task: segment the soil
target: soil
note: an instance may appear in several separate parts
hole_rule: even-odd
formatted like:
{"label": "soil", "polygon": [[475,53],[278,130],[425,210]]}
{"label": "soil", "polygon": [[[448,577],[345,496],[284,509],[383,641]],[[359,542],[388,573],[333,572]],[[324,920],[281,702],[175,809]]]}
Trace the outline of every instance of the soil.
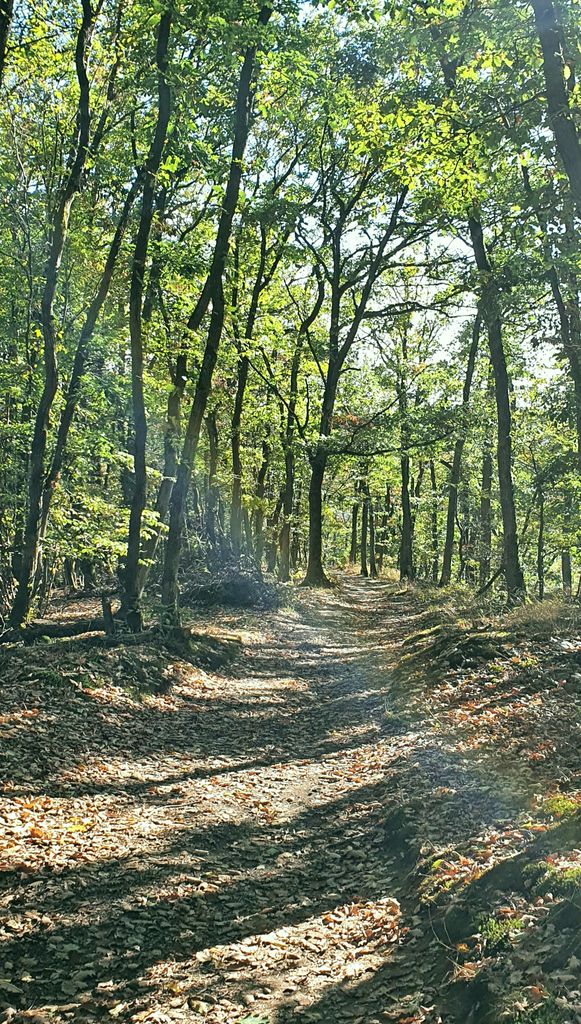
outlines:
{"label": "soil", "polygon": [[[2,704],[4,783],[0,805],[0,914],[2,1019],[16,1021],[184,1021],[209,1024],[357,1024],[523,1020],[579,1021],[581,1012],[575,978],[580,928],[574,912],[556,928],[555,914],[576,904],[532,888],[528,870],[539,863],[578,866],[578,821],[552,814],[535,798],[550,785],[541,766],[493,741],[471,747],[459,716],[448,717],[393,675],[403,641],[422,617],[412,595],[393,584],[347,577],[333,590],[300,592],[292,609],[238,614],[216,610],[211,629],[237,635],[237,656],[219,671],[209,671],[157,650],[140,653],[139,680],[153,673],[166,687],[127,685],[122,654],[59,642],[6,655]],[[554,1017],[537,1016],[550,1004]]]}

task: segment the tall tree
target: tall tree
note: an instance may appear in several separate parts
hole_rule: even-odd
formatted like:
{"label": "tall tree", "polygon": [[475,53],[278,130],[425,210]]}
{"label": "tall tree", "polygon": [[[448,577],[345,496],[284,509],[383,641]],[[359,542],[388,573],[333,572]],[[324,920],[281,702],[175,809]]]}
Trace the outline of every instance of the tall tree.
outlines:
{"label": "tall tree", "polygon": [[[212,310],[200,369],[198,374],[175,485],[171,495],[169,529],[165,552],[162,585],[162,599],[165,621],[171,624],[179,624],[178,572],[180,560],[185,505],[200,434],[225,321],[224,274],[231,238],[233,221],[238,203],[243,170],[243,161],[249,136],[258,43],[254,40],[245,50],[239,78],[234,117],[234,133],[228,178],[222,202],[211,265],[204,287],[188,322],[188,327],[193,330],[200,326],[202,314],[211,302]],[[272,14],[272,7],[267,3],[260,8],[257,26],[259,30],[267,26]]]}
{"label": "tall tree", "polygon": [[168,52],[173,11],[167,10],[160,16],[157,32],[155,58],[157,70],[157,112],[155,128],[143,172],[143,186],[139,221],[132,261],[129,306],[129,320],[131,348],[131,377],[134,442],[134,486],[130,512],[127,551],[124,569],[124,614],[132,631],[137,632],[143,627],[140,603],[139,568],[141,549],[141,523],[147,497],[147,467],[146,463],[147,423],[144,388],[144,359],[142,321],[144,282],[150,233],[154,215],[156,178],[163,156],[171,112],[171,91],[167,76]]}
{"label": "tall tree", "polygon": [[512,464],[512,419],[509,380],[502,335],[502,324],[499,286],[490,263],[484,240],[482,225],[478,216],[471,216],[469,226],[476,264],[481,277],[480,311],[487,330],[490,354],[493,371],[498,425],[497,450],[498,473],[503,526],[504,573],[510,602],[524,598],[525,583],[519,556]]}
{"label": "tall tree", "polygon": [[0,0],[0,86],[3,82],[6,52],[11,23],[13,12],[13,0]]}
{"label": "tall tree", "polygon": [[542,50],[543,67],[549,122],[555,138],[555,142],[569,181],[571,192],[579,214],[581,216],[581,146],[567,82],[571,77],[573,68],[568,62],[566,42],[552,0],[531,0],[537,30]]}
{"label": "tall tree", "polygon": [[470,396],[478,348],[481,323],[480,315],[478,313],[473,326],[471,346],[469,350],[460,411],[459,435],[456,440],[454,447],[452,464],[450,473],[445,536],[440,582],[440,586],[447,586],[450,582],[451,578],[454,538],[457,510],[458,495],[463,451],[466,437]]}
{"label": "tall tree", "polygon": [[73,200],[81,185],[82,177],[89,151],[91,114],[90,109],[90,87],[87,69],[88,52],[95,16],[90,0],[82,0],[82,16],[76,39],[75,64],[79,93],[75,124],[68,163],[55,205],[41,300],[41,323],[43,346],[44,383],[36,414],[29,463],[28,506],[22,544],[22,554],[18,584],[10,616],[11,625],[20,626],[29,613],[35,574],[38,566],[41,510],[44,471],[50,415],[58,387],[58,372],[54,307],[60,267],[69,227],[69,221]]}

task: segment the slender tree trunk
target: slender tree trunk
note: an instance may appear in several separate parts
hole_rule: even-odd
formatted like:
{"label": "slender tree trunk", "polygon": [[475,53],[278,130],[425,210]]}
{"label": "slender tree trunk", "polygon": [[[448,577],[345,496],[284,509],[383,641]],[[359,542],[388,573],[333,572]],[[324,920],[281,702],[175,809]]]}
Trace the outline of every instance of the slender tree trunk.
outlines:
{"label": "slender tree trunk", "polygon": [[300,480],[297,488],[294,503],[294,515],[295,525],[291,534],[291,548],[290,553],[292,570],[296,571],[302,563],[301,550],[301,532],[299,527],[303,488]]}
{"label": "slender tree trunk", "polygon": [[29,613],[32,595],[32,588],[39,556],[39,537],[44,470],[50,415],[58,387],[58,368],[56,354],[56,332],[54,320],[54,305],[62,256],[68,232],[71,208],[74,197],[80,187],[88,153],[90,129],[90,93],[87,72],[87,55],[94,18],[90,0],[82,0],[82,19],[76,41],[75,64],[79,88],[76,131],[73,147],[73,157],[57,203],[45,273],[43,294],[41,300],[41,318],[44,364],[44,384],[36,415],[31,448],[29,467],[28,506],[23,535],[23,545],[20,576],[10,616],[11,626],[21,626]]}
{"label": "slender tree trunk", "polygon": [[568,178],[573,199],[579,213],[581,215],[581,146],[564,74],[565,64],[563,57],[565,46],[562,30],[558,22],[554,6],[551,0],[531,0],[537,30],[542,50],[543,65],[549,121],[555,140],[556,146]]}
{"label": "slender tree trunk", "polygon": [[142,322],[148,325],[151,321],[155,307],[159,304],[161,293],[160,285],[162,272],[162,254],[160,250],[160,244],[163,234],[163,224],[168,196],[168,188],[165,186],[160,188],[155,198],[155,215],[151,225],[150,243],[154,242],[154,248],[150,262],[142,308]]}
{"label": "slender tree trunk", "polygon": [[[512,455],[511,416],[508,375],[502,337],[502,326],[498,285],[494,277],[486,249],[481,223],[474,212],[469,219],[469,229],[474,251],[476,265],[481,274],[483,280],[479,310],[486,326],[494,375],[498,423],[498,446],[497,450],[499,482],[503,523],[504,567],[508,596],[511,603],[523,598],[525,591],[524,579],[520,565],[512,473]],[[441,65],[447,87],[451,90],[455,88],[457,65],[442,54]],[[540,4],[546,0],[533,0]]]}
{"label": "slender tree trunk", "polygon": [[[309,487],[309,540],[307,569],[303,585],[307,586],[326,587],[330,585],[323,568],[323,538],[322,534],[323,502],[322,495],[324,477],[328,459],[328,453],[324,443],[318,445],[310,460],[311,468],[311,477]],[[319,431],[320,437],[325,438],[330,437],[340,370],[335,333],[338,329],[338,301],[339,289],[335,285],[334,294],[337,307],[332,315],[331,338],[329,348],[330,357],[324,391]]]}
{"label": "slender tree trunk", "polygon": [[402,511],[400,544],[398,562],[400,574],[400,579],[414,579],[413,550],[413,536],[414,524],[411,501],[413,486],[410,476],[408,398],[407,383],[408,355],[407,329],[402,336],[402,344],[401,363],[397,369],[396,387],[400,418],[401,416],[400,438],[401,507]]}
{"label": "slender tree trunk", "polygon": [[99,286],[86,316],[76,349],[64,406],[61,413],[57,435],[50,465],[44,481],[39,532],[39,547],[42,548],[44,540],[52,502],[62,469],[70,431],[81,393],[82,380],[85,370],[90,345],[99,315],[108,295],[112,278],[129,218],[139,188],[138,176],[127,194],[111,244]]}
{"label": "slender tree trunk", "polygon": [[[155,511],[160,524],[165,523],[178,467],[178,449],[180,436],[181,409],[187,378],[187,353],[182,349],[177,355],[175,367],[171,372],[171,381],[172,385],[167,401],[167,411],[164,435],[164,461],[163,478],[158,489]],[[138,575],[138,592],[141,599],[159,543],[161,534],[160,529],[155,529],[143,542]],[[195,497],[193,508],[197,508],[197,497]]]}
{"label": "slender tree trunk", "polygon": [[7,44],[13,12],[13,0],[0,0],[0,85],[2,84],[4,75],[5,60]]}
{"label": "slender tree trunk", "polygon": [[283,522],[279,537],[279,567],[278,576],[281,582],[288,582],[290,574],[291,536],[294,499],[295,471],[295,461],[291,438],[286,433],[284,455],[285,473],[283,491]]}
{"label": "slender tree trunk", "polygon": [[171,94],[166,75],[172,14],[168,11],[161,16],[158,27],[156,47],[156,62],[158,73],[158,107],[156,124],[144,170],[144,181],[139,224],[134,249],[131,274],[129,312],[131,359],[131,382],[134,435],[134,486],[130,512],[127,551],[124,573],[124,612],[128,625],[133,632],[139,632],[143,626],[140,604],[140,567],[142,518],[147,498],[147,469],[146,465],[147,423],[143,382],[144,361],[142,326],[143,293],[149,241],[155,206],[155,184],[165,145],[171,110]]}
{"label": "slender tree trunk", "polygon": [[401,537],[399,559],[400,579],[413,579],[414,575],[413,562],[413,522],[410,493],[410,463],[409,456],[405,455],[400,459],[401,477],[401,496],[402,512]]}
{"label": "slender tree trunk", "polygon": [[431,576],[433,582],[436,583],[438,579],[439,557],[439,536],[438,513],[438,501],[436,473],[434,460],[430,459],[431,502],[431,549],[432,553]]}
{"label": "slender tree trunk", "polygon": [[483,454],[480,505],[480,538],[479,581],[480,587],[484,587],[490,577],[491,559],[492,531],[491,497],[493,470],[493,463],[492,452],[487,442]]}
{"label": "slender tree trunk", "polygon": [[[354,565],[357,561],[358,539],[359,502],[357,494],[354,503],[353,501],[351,516],[350,548],[349,559],[350,564]],[[356,481],[356,491],[358,487],[358,483]]]}
{"label": "slender tree trunk", "polygon": [[368,549],[369,510],[369,502],[367,494],[364,494],[362,505],[361,539],[360,546],[360,575],[366,578],[369,576],[367,557]]}
{"label": "slender tree trunk", "polygon": [[497,460],[503,527],[504,567],[509,603],[521,601],[525,594],[525,582],[520,564],[512,472],[512,421],[508,372],[503,344],[500,305],[498,289],[485,247],[481,222],[475,217],[471,217],[469,223],[470,232],[477,266],[483,278],[480,307],[487,329],[492,367],[494,376],[498,426]]}
{"label": "slender tree trunk", "polygon": [[[250,364],[249,356],[242,350],[241,342],[236,331],[236,338],[238,350],[237,377],[237,385],[231,425],[231,447],[233,482],[232,486],[230,531],[234,557],[239,558],[241,549],[242,477],[243,471],[241,453],[241,423]],[[248,345],[252,338],[256,321],[261,293],[272,276],[266,273],[267,251],[267,232],[265,226],[260,224],[260,252],[259,263],[252,291],[244,332],[244,342]],[[235,311],[238,304],[239,284],[238,245],[235,246],[234,263],[235,284],[233,290],[233,307]]]}
{"label": "slender tree trunk", "polygon": [[250,557],[253,557],[254,553],[253,543],[254,543],[252,524],[249,512],[247,508],[243,508],[243,523],[245,538],[246,549]]}
{"label": "slender tree trunk", "polygon": [[[389,224],[377,248],[361,288],[361,296],[357,304],[344,339],[340,344],[341,323],[341,301],[345,290],[342,278],[344,267],[342,251],[342,236],[348,216],[348,207],[344,204],[331,233],[332,265],[330,276],[330,304],[328,346],[328,361],[319,431],[320,438],[325,439],[331,435],[334,409],[340,376],[346,360],[356,340],[373,287],[381,273],[386,248],[398,222],[408,191],[406,186],[398,196],[393,207]],[[310,528],[309,555],[304,585],[319,586],[328,586],[322,563],[322,487],[328,452],[322,441],[311,459],[312,469],[309,496],[309,522]]]}
{"label": "slender tree trunk", "polygon": [[283,491],[281,492],[272,513],[267,517],[267,528],[269,539],[266,549],[266,567],[268,572],[274,573],[277,566],[277,556],[278,546],[276,537],[277,533],[278,525],[283,507],[284,497]]}
{"label": "slender tree trunk", "polygon": [[[341,328],[341,302],[347,286],[342,279],[344,268],[342,249],[342,237],[349,213],[349,204],[340,204],[340,211],[335,224],[330,232],[332,255],[332,267],[327,273],[330,284],[330,297],[328,361],[319,433],[320,438],[328,438],[331,433],[334,408],[339,380],[345,362],[356,340],[375,283],[385,268],[384,262],[387,245],[395,230],[409,190],[405,186],[396,198],[388,225],[377,247],[364,280],[361,284],[361,293],[343,340],[340,342]],[[311,480],[310,513],[310,525],[314,527],[315,541],[309,543],[309,558],[304,585],[328,585],[322,566],[322,522],[314,523],[312,517],[316,508],[321,509],[321,494],[316,499],[312,492],[313,486],[317,485],[321,491],[323,479],[320,475],[320,467],[323,463],[323,474],[328,455],[327,451],[319,444],[316,456],[316,471]]]}
{"label": "slender tree trunk", "polygon": [[[301,323],[298,332],[291,365],[290,381],[285,434],[283,445],[285,465],[285,479],[283,491],[283,522],[280,533],[280,548],[279,579],[283,582],[290,580],[290,566],[292,561],[294,570],[297,565],[297,548],[295,544],[295,555],[292,554],[292,520],[295,502],[294,494],[295,488],[295,461],[294,442],[297,429],[296,413],[298,398],[298,387],[300,366],[304,339],[318,316],[324,300],[324,282],[319,274],[317,280],[318,286],[316,300],[310,313]],[[300,494],[297,502],[300,504]]]}
{"label": "slender tree trunk", "polygon": [[206,427],[209,446],[208,483],[206,507],[206,530],[212,554],[215,558],[219,547],[218,541],[217,522],[219,499],[219,490],[217,484],[217,475],[219,452],[219,440],[216,416],[215,412],[211,412],[206,417]]}
{"label": "slender tree trunk", "polygon": [[566,599],[571,599],[572,593],[572,574],[571,553],[569,548],[564,548],[561,553],[561,566],[563,593]]}
{"label": "slender tree trunk", "polygon": [[458,487],[460,480],[462,457],[466,437],[467,415],[480,335],[481,319],[478,313],[474,323],[463,389],[462,402],[460,413],[460,426],[461,434],[457,438],[454,446],[453,461],[450,475],[446,522],[446,530],[443,553],[440,586],[447,586],[450,582],[451,578],[454,537],[458,498]]}
{"label": "slender tree trunk", "polygon": [[552,293],[559,313],[560,330],[563,348],[568,361],[574,389],[574,401],[578,467],[581,471],[581,333],[578,328],[580,317],[577,297],[572,297],[568,303],[564,300],[555,268],[551,268],[548,275]]}
{"label": "slender tree trunk", "polygon": [[241,551],[242,529],[242,477],[241,438],[240,434],[243,405],[249,370],[249,359],[247,355],[239,355],[237,366],[237,383],[233,414],[231,424],[231,436],[232,480],[230,534],[234,557],[239,559]]}
{"label": "slender tree trunk", "polygon": [[387,545],[391,535],[390,524],[390,520],[393,514],[393,507],[391,499],[391,489],[388,480],[385,486],[384,506],[381,521],[381,542],[379,550],[379,568],[383,569],[384,558],[387,551]]}
{"label": "slender tree trunk", "polygon": [[[178,465],[178,454],[181,432],[181,409],[188,376],[187,365],[188,352],[186,344],[179,348],[174,364],[170,357],[168,366],[170,387],[168,392],[163,439],[164,455],[163,476],[158,488],[155,507],[157,524],[142,541],[142,550],[138,573],[138,583],[139,599],[143,595],[162,535],[161,525],[165,524]],[[161,295],[160,288],[162,265],[162,256],[159,247],[153,253],[142,311],[142,321],[149,325],[156,303],[156,297]],[[157,220],[152,224],[157,243],[161,241],[163,233],[162,226],[166,206],[168,189],[164,186],[156,197]],[[202,526],[197,491],[194,487],[192,506],[200,533]],[[201,546],[197,541],[198,554]]]}
{"label": "slender tree trunk", "polygon": [[539,483],[537,492],[538,512],[537,558],[537,568],[538,594],[539,600],[543,601],[545,590],[545,500],[543,488],[541,483]]}
{"label": "slender tree trunk", "polygon": [[458,524],[459,528],[458,545],[459,554],[458,581],[466,579],[467,561],[467,553],[468,531],[466,524],[462,524],[459,520]]}
{"label": "slender tree trunk", "polygon": [[368,492],[366,496],[368,504],[369,538],[369,574],[371,578],[378,578],[378,570],[376,556],[376,541],[375,518],[372,500]]}
{"label": "slender tree trunk", "polygon": [[[201,426],[210,390],[224,324],[225,310],[223,282],[225,266],[230,244],[233,219],[238,203],[243,167],[243,159],[248,139],[253,91],[252,85],[257,51],[256,45],[251,45],[246,50],[240,74],[236,102],[234,137],[227,184],[222,204],[212,262],[206,283],[189,321],[190,326],[198,320],[198,307],[206,308],[211,297],[212,311],[201,365],[197,380],[176,481],[171,497],[169,529],[166,547],[162,583],[162,598],[164,621],[170,625],[179,625],[178,574],[181,549],[185,504],[194,461],[198,446]],[[258,24],[264,27],[271,17],[272,8],[265,4],[259,13]]]}
{"label": "slender tree trunk", "polygon": [[266,483],[268,471],[270,463],[271,449],[269,444],[266,440],[262,442],[262,461],[258,472],[255,491],[258,504],[253,517],[254,555],[258,568],[261,568],[265,544],[264,531],[264,511],[263,504],[266,491]]}
{"label": "slender tree trunk", "polygon": [[[310,460],[311,472],[309,487],[309,540],[307,569],[303,586],[326,587],[330,585],[323,568],[323,499],[322,495],[324,477],[328,459],[327,450],[322,443],[318,445]],[[340,370],[337,357],[337,344],[333,337],[338,329],[338,288],[335,284],[334,294],[337,307],[331,317],[331,339],[329,347],[330,358],[325,385],[319,431],[321,438],[330,436]]]}
{"label": "slender tree trunk", "polygon": [[[413,479],[412,477],[412,481],[411,492],[417,503],[420,497],[422,484],[425,471],[425,466],[423,462],[420,462],[417,478],[414,485]],[[414,525],[415,523],[415,513],[414,515]]]}
{"label": "slender tree trunk", "polygon": [[547,215],[539,203],[531,183],[528,168],[523,165],[521,169],[525,191],[534,210],[543,236],[544,255],[549,265],[547,277],[559,317],[560,333],[563,350],[568,362],[574,389],[575,417],[577,445],[577,457],[578,467],[581,472],[581,316],[577,277],[571,269],[579,246],[579,241],[573,218],[565,218],[566,224],[565,240],[571,240],[566,255],[565,270],[560,269],[559,274],[552,260],[552,249],[548,233]]}

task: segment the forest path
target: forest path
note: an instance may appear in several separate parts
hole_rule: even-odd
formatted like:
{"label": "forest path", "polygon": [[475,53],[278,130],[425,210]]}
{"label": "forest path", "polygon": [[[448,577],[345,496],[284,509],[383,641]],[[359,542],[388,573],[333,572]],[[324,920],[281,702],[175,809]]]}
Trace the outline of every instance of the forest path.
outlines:
{"label": "forest path", "polygon": [[[390,712],[391,668],[402,638],[414,628],[414,610],[409,595],[389,584],[347,576],[334,591],[300,593],[297,608],[248,618],[244,654],[227,677],[171,665],[172,691],[139,705],[109,704],[99,693],[79,695],[79,708],[48,708],[54,756],[13,799],[44,807],[44,833],[32,829],[33,861],[16,865],[1,894],[5,975],[0,990],[10,1008],[6,1019],[173,1021],[260,1024],[458,1020],[454,1015],[439,1017],[439,989],[451,951],[437,938],[419,904],[415,868],[419,855],[500,827],[513,819],[525,798],[412,714]],[[68,729],[68,762],[62,754],[58,731]],[[80,735],[78,755],[71,761],[72,728]]]}

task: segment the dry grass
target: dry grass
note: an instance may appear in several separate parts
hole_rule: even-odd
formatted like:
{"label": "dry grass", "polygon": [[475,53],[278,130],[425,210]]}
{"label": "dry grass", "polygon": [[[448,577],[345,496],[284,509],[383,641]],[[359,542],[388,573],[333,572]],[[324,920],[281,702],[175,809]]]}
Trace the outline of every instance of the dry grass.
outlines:
{"label": "dry grass", "polygon": [[581,607],[576,604],[568,603],[560,597],[553,597],[543,601],[532,601],[517,607],[503,615],[502,620],[504,627],[518,634],[531,634],[536,637],[545,636],[550,636],[556,633],[573,633],[581,629]]}

